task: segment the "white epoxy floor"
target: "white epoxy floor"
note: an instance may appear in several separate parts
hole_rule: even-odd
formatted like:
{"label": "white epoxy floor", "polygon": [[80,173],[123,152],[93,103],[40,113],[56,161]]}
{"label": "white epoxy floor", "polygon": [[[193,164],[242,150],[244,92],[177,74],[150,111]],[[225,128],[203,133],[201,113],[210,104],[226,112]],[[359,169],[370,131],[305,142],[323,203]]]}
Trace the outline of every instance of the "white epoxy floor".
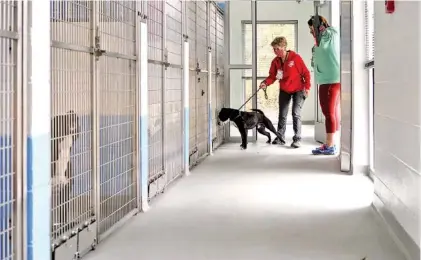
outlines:
{"label": "white epoxy floor", "polygon": [[190,176],[177,182],[152,203],[150,211],[135,217],[99,245],[96,251],[88,254],[84,259],[91,260],[112,260],[116,259],[133,260],[321,260],[359,260],[365,258],[369,260],[401,260],[405,259],[370,206],[372,198],[372,185],[366,178],[349,176],[339,173],[339,162],[337,158],[325,156],[311,156],[310,151],[317,144],[312,141],[313,129],[308,126],[304,126],[303,148],[298,149],[269,145],[264,143],[250,144],[248,150],[242,151],[238,144],[228,144],[221,147],[214,154],[193,170]]}

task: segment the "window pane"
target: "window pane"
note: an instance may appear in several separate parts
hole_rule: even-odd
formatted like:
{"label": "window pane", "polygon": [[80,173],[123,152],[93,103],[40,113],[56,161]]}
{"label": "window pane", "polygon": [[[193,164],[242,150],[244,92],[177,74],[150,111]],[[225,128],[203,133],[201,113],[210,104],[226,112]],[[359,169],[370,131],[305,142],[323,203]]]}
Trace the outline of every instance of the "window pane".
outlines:
{"label": "window pane", "polygon": [[[272,40],[276,37],[282,36],[286,37],[288,44],[288,49],[295,51],[297,51],[297,23],[272,23],[274,24],[264,23],[261,24],[257,23],[257,78],[258,84],[265,78],[267,77],[270,65],[275,55],[271,46]],[[278,119],[278,97],[279,91],[278,82],[275,82],[272,86],[267,89],[268,99],[265,99],[264,92],[260,91],[257,95],[257,108],[262,109],[276,126]],[[243,25],[243,40],[244,44],[243,59],[243,64],[252,64],[252,26],[249,22]],[[244,70],[243,79],[245,83],[246,95],[246,99],[252,95],[252,70]],[[292,101],[291,101],[288,117],[288,122],[292,121],[291,112]],[[246,106],[247,111],[252,108],[252,102],[249,102]]]}
{"label": "window pane", "polygon": [[[284,23],[270,24],[264,23],[266,24],[257,24],[257,75],[259,77],[266,77],[268,73],[270,66],[272,59],[273,61],[274,55],[273,50],[270,44],[275,37],[283,36],[287,38],[288,44],[288,49],[296,51],[296,37],[297,23]],[[252,64],[252,26],[249,22],[243,25],[243,44],[244,42],[243,63],[246,64]],[[251,70],[246,72],[250,74],[245,74],[246,77],[251,77]]]}

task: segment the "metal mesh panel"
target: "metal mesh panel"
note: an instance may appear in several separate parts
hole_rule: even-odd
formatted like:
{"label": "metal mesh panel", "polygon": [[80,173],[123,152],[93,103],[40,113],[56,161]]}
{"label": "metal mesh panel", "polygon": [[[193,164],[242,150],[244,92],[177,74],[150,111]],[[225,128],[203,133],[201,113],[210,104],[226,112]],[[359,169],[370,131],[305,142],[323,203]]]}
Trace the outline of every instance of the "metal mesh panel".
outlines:
{"label": "metal mesh panel", "polygon": [[220,74],[222,75],[224,71],[223,69],[224,61],[224,19],[223,15],[218,12],[217,11],[216,20],[216,43],[217,55],[216,53],[217,59],[217,68],[218,66]]}
{"label": "metal mesh panel", "polygon": [[190,68],[189,77],[189,104],[190,108],[189,133],[189,141],[190,165],[194,164],[196,160],[197,156],[197,131],[196,127],[197,123],[196,116],[196,72],[195,73],[196,65],[196,1],[186,1],[187,7],[187,16],[189,43],[189,70]]}
{"label": "metal mesh panel", "polygon": [[197,124],[196,128],[197,134],[197,140],[198,158],[204,157],[208,151],[208,110],[207,97],[208,93],[207,88],[207,73],[200,72],[196,77],[196,110]]}
{"label": "metal mesh panel", "polygon": [[205,1],[196,1],[196,59],[199,66],[202,70],[207,68],[207,55],[208,51],[207,44],[207,32],[208,34],[207,26],[207,5]]}
{"label": "metal mesh panel", "polygon": [[92,4],[90,1],[62,0],[50,1],[50,19],[52,23],[51,26],[51,40],[57,42],[79,46],[90,46],[91,37],[90,39],[90,27]]}
{"label": "metal mesh panel", "polygon": [[161,65],[163,57],[163,6],[164,2],[160,1],[148,1],[148,42],[148,53],[150,60],[148,66],[149,118],[149,127],[148,131],[149,137],[149,180],[150,184],[149,193],[149,197],[153,197],[165,186],[165,182],[161,180],[164,168],[163,153],[163,107],[162,103],[163,99],[163,65]]}
{"label": "metal mesh panel", "polygon": [[16,145],[16,114],[15,107],[16,103],[15,94],[18,86],[16,81],[17,71],[17,61],[15,53],[17,47],[16,40],[13,38],[18,26],[16,22],[17,8],[17,1],[2,1],[0,4],[0,64],[0,259],[5,260],[10,260],[15,259],[16,250],[22,250],[16,247],[14,240],[16,235],[16,218],[18,213],[16,211],[17,196],[16,191],[16,181],[22,179],[17,175],[15,163],[16,161]]}
{"label": "metal mesh panel", "polygon": [[166,6],[165,10],[166,14],[166,45],[168,58],[168,62],[172,64],[182,65],[182,4],[180,0],[166,0]]}
{"label": "metal mesh panel", "polygon": [[136,6],[136,1],[107,1],[103,0],[98,2],[99,6],[100,35],[101,39],[101,48],[106,50],[109,53],[114,53],[122,55],[127,55],[130,57],[135,55],[135,44],[136,40],[135,35],[136,34],[135,27],[135,23],[137,15]]}
{"label": "metal mesh panel", "polygon": [[148,28],[148,56],[150,60],[157,61],[162,61],[163,27],[163,1],[147,1],[147,8],[148,18],[147,22]]}
{"label": "metal mesh panel", "polygon": [[137,207],[136,174],[134,163],[136,156],[135,120],[136,112],[135,100],[136,94],[136,59],[135,54],[136,30],[136,1],[102,1],[99,6],[99,33],[101,46],[109,56],[102,56],[99,62],[99,95],[100,104],[99,108],[100,124],[99,140],[100,150],[100,230],[101,234],[106,231]]}
{"label": "metal mesh panel", "polygon": [[[51,41],[64,45],[63,48],[52,46],[51,51],[51,114],[52,118],[51,125],[51,153],[52,203],[52,221],[53,225],[51,238],[55,243],[64,235],[68,236],[70,231],[91,218],[92,212],[92,193],[91,138],[92,131],[91,120],[92,115],[91,96],[92,91],[90,53],[81,51],[71,50],[71,46],[90,46],[90,12],[92,7],[92,3],[77,1],[54,1],[51,5]],[[64,4],[68,10],[72,10],[78,14],[85,14],[83,22],[73,22],[77,17],[64,16],[65,12],[63,12]]]}
{"label": "metal mesh panel", "polygon": [[[196,77],[196,111],[197,123],[196,127],[197,135],[197,140],[198,158],[204,157],[208,151],[208,114],[207,93],[208,95],[207,86],[207,72],[199,72]],[[205,70],[207,69],[207,56],[208,52],[207,43],[207,6],[205,1],[196,1],[196,59],[200,69]]]}
{"label": "metal mesh panel", "polygon": [[170,182],[179,176],[182,170],[182,157],[183,153],[182,134],[182,114],[182,69],[168,67],[166,76],[165,107],[165,141],[165,153],[167,181]]}
{"label": "metal mesh panel", "polygon": [[[165,94],[165,103],[164,107],[165,115],[165,146],[164,150],[165,154],[165,166],[167,177],[167,184],[179,176],[182,170],[183,149],[182,142],[183,127],[182,120],[183,113],[182,96],[182,69],[177,66],[173,67],[169,66],[166,71]],[[165,9],[166,15],[166,44],[168,52],[168,62],[177,65],[182,65],[182,10],[182,4],[180,0],[167,0]]]}
{"label": "metal mesh panel", "polygon": [[[216,61],[216,65],[220,73],[217,77],[217,85],[216,89],[217,95],[216,101],[217,105],[216,110],[219,111],[224,107],[226,95],[225,96],[224,75],[223,76],[224,70],[223,68],[224,64],[224,18],[222,14],[217,11],[216,16],[216,56],[217,60]],[[217,139],[216,144],[220,144],[224,141],[225,131],[224,126],[218,128]]]}
{"label": "metal mesh panel", "polygon": [[189,68],[193,70],[196,68],[196,2],[194,1],[188,1],[186,2],[187,6],[187,23],[188,31],[187,31],[189,38]]}
{"label": "metal mesh panel", "polygon": [[211,3],[210,6],[210,16],[209,20],[210,24],[210,45],[212,53],[212,72],[214,73],[216,72],[217,64],[217,58],[216,51],[217,47],[216,40],[217,40],[216,36],[217,30],[216,32],[217,23],[216,19],[217,14],[216,13],[218,12],[216,8],[215,3]]}

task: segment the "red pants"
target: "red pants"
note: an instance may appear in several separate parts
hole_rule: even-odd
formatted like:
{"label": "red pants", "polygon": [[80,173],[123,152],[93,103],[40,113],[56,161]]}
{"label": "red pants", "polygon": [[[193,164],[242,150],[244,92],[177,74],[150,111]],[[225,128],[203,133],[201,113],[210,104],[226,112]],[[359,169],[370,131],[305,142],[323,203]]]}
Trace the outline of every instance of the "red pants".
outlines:
{"label": "red pants", "polygon": [[322,111],[325,117],[325,121],[326,133],[334,133],[340,129],[341,112],[340,109],[340,89],[341,87],[339,82],[334,84],[326,84],[320,85],[319,90],[319,100]]}

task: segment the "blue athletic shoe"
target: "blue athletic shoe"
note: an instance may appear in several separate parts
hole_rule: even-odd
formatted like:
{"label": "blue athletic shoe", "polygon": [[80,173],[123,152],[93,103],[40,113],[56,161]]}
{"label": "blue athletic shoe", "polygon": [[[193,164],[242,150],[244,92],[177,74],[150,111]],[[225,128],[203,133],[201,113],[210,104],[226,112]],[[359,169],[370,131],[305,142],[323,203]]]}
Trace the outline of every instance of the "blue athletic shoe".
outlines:
{"label": "blue athletic shoe", "polygon": [[312,154],[316,155],[317,154],[321,154],[321,150],[324,150],[326,145],[324,143],[323,145],[312,150]]}
{"label": "blue athletic shoe", "polygon": [[336,145],[329,147],[325,144],[323,144],[323,145],[313,150],[312,149],[312,154],[315,155],[334,155],[336,152]]}

